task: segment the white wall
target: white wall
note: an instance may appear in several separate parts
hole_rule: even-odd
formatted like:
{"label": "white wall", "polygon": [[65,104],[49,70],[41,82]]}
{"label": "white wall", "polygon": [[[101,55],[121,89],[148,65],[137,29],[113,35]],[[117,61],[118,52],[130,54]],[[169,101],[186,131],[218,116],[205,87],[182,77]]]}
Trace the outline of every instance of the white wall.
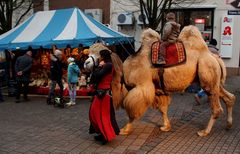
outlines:
{"label": "white wall", "polygon": [[[111,28],[112,28],[121,32],[128,35],[136,37],[135,38],[135,43],[136,51],[140,46],[140,36],[142,31],[142,27],[139,25],[137,25],[137,23],[136,19],[138,14],[140,13],[139,2],[135,0],[111,0],[110,18],[110,22]],[[118,26],[117,23],[117,17],[118,13],[122,13],[123,12],[132,12],[134,16],[133,25],[123,26]]]}
{"label": "white wall", "polygon": [[[226,59],[228,58],[225,58],[223,59],[227,67],[231,67],[238,68],[239,66],[239,62],[240,44],[240,29],[239,31],[240,23],[240,15],[234,15],[232,16],[234,19],[233,32],[233,43],[232,58]],[[229,4],[226,4],[225,1],[222,1],[216,0],[217,4],[217,8],[215,9],[214,24],[214,38],[216,38],[219,43],[218,46],[220,48],[221,30],[221,20],[223,15],[227,15],[229,9],[230,10],[236,10],[236,8],[235,8]]]}

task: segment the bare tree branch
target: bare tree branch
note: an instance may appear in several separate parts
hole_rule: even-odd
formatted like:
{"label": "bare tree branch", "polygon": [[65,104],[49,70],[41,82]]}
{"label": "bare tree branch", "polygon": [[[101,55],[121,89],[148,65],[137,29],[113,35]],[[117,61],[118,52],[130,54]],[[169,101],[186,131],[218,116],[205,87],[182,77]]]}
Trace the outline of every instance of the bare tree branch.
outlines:
{"label": "bare tree branch", "polygon": [[21,0],[22,1],[18,2],[19,0],[16,0],[13,2],[14,4],[13,12],[14,11],[18,9],[24,4],[25,0]]}
{"label": "bare tree branch", "polygon": [[14,27],[16,27],[24,17],[32,8],[33,6],[33,2],[31,2],[28,7],[27,9],[20,17],[17,21]]}
{"label": "bare tree branch", "polygon": [[[8,31],[12,28],[12,23],[13,15],[14,13],[18,15],[16,21],[16,25],[15,23],[14,27],[18,25],[22,20],[29,12],[33,7],[33,2],[36,0],[0,0],[0,34],[1,34]],[[35,3],[40,5],[43,4],[43,0],[40,0],[39,3]]]}
{"label": "bare tree branch", "polygon": [[[143,15],[144,14],[146,15],[149,22],[149,23],[150,24],[146,25],[145,20],[143,20],[144,26],[145,27],[147,26],[149,27],[156,30],[159,26],[159,25],[163,20],[165,13],[169,12],[172,6],[173,5],[178,6],[182,6],[182,7],[187,5],[188,7],[191,5],[203,2],[207,0],[139,0],[141,14]],[[161,29],[160,32],[162,29],[161,27]]]}

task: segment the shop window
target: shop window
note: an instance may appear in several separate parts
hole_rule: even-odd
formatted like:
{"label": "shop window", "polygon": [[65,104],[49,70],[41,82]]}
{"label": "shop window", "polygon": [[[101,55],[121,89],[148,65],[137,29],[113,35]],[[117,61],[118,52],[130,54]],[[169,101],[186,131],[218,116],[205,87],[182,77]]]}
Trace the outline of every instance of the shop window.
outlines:
{"label": "shop window", "polygon": [[214,9],[180,9],[182,10],[175,9],[177,10],[172,10],[176,15],[176,19],[181,25],[181,29],[185,26],[190,25],[194,25],[198,27],[202,34],[205,41],[208,42],[211,38],[212,40],[213,28],[213,19],[214,13],[213,15]]}

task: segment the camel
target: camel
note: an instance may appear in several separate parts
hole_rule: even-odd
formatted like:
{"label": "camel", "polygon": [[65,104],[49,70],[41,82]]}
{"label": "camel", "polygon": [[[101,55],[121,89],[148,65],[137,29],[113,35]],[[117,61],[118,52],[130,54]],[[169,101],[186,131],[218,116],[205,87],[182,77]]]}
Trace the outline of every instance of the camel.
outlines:
{"label": "camel", "polygon": [[[155,87],[160,81],[158,73],[158,68],[153,67],[150,58],[151,47],[153,43],[160,40],[160,37],[158,33],[151,29],[145,30],[142,34],[142,45],[140,50],[135,54],[128,57],[124,62],[122,67],[122,71],[125,83],[124,85],[118,84],[117,80],[114,81],[117,87],[113,93],[118,95],[118,100],[113,100],[115,107],[121,106],[126,110],[129,120],[127,124],[121,130],[120,134],[125,135],[131,133],[132,129],[133,121],[141,118],[149,107],[157,107],[162,114],[163,118],[163,126],[159,128],[162,131],[170,131],[171,127],[167,112],[171,99],[171,93],[184,91],[195,79],[198,79],[201,87],[208,93],[208,97],[211,104],[212,113],[209,121],[205,129],[198,131],[198,136],[207,136],[210,132],[216,120],[223,111],[220,101],[221,98],[226,105],[227,113],[227,128],[232,128],[232,111],[235,100],[235,96],[223,88],[226,77],[226,69],[222,59],[211,54],[197,27],[191,25],[183,28],[179,36],[179,38],[183,43],[186,49],[187,59],[186,63],[173,67],[165,68],[163,76],[164,81],[164,92],[160,96],[156,95],[156,89]],[[122,75],[120,73],[116,75]]]}

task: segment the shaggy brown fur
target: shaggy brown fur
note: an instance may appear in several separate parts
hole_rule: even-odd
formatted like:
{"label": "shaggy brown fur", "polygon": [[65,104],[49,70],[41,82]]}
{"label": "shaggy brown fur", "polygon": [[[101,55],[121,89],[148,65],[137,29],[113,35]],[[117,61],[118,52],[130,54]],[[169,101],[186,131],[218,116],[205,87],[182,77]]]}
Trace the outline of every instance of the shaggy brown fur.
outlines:
{"label": "shaggy brown fur", "polygon": [[[179,92],[184,91],[193,81],[198,76],[202,88],[209,93],[209,100],[211,101],[212,111],[213,111],[209,122],[206,129],[198,132],[198,135],[205,136],[209,134],[216,119],[223,111],[220,103],[219,98],[223,99],[227,107],[228,113],[228,127],[232,126],[232,107],[235,101],[235,96],[224,89],[223,86],[226,76],[226,70],[223,61],[218,57],[214,57],[210,52],[198,29],[194,26],[187,26],[182,31],[179,37],[179,39],[183,41],[186,51],[187,57],[186,63],[181,65],[165,69],[163,74],[166,93]],[[123,101],[123,105],[126,110],[129,117],[129,122],[121,131],[122,134],[127,134],[131,132],[133,119],[139,119],[144,114],[148,107],[156,105],[156,104],[163,115],[163,125],[160,129],[163,131],[169,131],[171,127],[167,114],[168,106],[171,100],[170,95],[155,96],[155,90],[153,80],[159,80],[157,69],[153,68],[150,59],[150,52],[152,43],[159,40],[159,34],[149,28],[143,32],[142,42],[142,47],[138,54],[134,56],[131,56],[124,62],[123,67],[124,78],[127,85],[133,87],[127,94]],[[157,100],[157,103],[153,102]]]}

